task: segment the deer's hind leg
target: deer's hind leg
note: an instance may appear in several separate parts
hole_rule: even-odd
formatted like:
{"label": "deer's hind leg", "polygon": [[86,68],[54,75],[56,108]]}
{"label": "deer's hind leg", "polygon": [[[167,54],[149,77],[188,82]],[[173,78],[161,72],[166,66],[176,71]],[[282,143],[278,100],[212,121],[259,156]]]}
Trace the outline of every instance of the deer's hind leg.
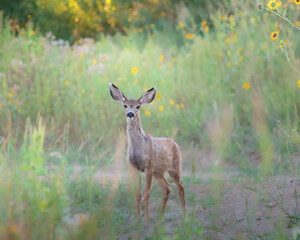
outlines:
{"label": "deer's hind leg", "polygon": [[162,204],[161,215],[164,211],[168,200],[169,193],[170,195],[171,189],[169,183],[167,181],[164,176],[159,176],[161,177],[156,177],[156,179],[158,183],[158,184],[161,188],[163,195],[163,199]]}
{"label": "deer's hind leg", "polygon": [[181,181],[179,172],[171,171],[169,171],[169,174],[170,176],[174,181],[177,186],[178,191],[181,199],[181,204],[183,208],[184,211],[185,209],[185,204],[186,206],[185,199],[185,193],[184,188],[182,184],[182,181]]}

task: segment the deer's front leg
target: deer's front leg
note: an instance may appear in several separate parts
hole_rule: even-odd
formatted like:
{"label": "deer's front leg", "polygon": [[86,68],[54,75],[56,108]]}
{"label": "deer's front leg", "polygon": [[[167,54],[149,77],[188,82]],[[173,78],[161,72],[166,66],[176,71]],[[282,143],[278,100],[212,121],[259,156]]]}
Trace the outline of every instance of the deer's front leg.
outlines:
{"label": "deer's front leg", "polygon": [[[137,193],[136,194],[137,209],[137,213],[139,218],[141,217],[141,175],[139,174],[137,169],[130,165],[131,178],[130,176],[131,181],[130,186],[133,191],[131,192],[134,194],[133,192]],[[133,190],[132,188],[133,186]]]}
{"label": "deer's front leg", "polygon": [[146,175],[145,178],[146,178],[145,185],[144,193],[145,209],[145,220],[148,221],[149,221],[148,208],[148,203],[150,195],[150,191],[152,180],[152,173],[146,172],[145,175]]}

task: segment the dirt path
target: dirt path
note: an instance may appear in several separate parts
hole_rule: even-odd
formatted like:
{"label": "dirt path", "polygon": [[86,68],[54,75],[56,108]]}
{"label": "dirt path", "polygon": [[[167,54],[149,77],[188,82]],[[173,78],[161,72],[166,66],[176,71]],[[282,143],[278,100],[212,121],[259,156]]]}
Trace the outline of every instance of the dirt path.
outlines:
{"label": "dirt path", "polygon": [[[249,239],[253,236],[260,239],[270,239],[270,234],[280,229],[291,236],[297,231],[294,217],[300,215],[300,176],[271,176],[260,181],[254,181],[241,175],[235,167],[224,167],[222,172],[215,173],[211,171],[207,171],[212,165],[202,167],[194,166],[197,170],[194,175],[194,183],[191,182],[191,163],[185,163],[183,166],[183,178],[186,191],[187,207],[187,214],[194,214],[195,219],[199,220],[204,229],[203,239],[234,239],[238,238]],[[151,237],[155,231],[155,227],[158,222],[158,211],[160,207],[161,199],[160,190],[154,180],[150,195],[150,223],[141,222],[139,227],[136,227],[137,221],[135,216],[130,216],[124,229],[131,229],[129,232],[123,231],[119,237],[121,239],[147,239]],[[165,229],[165,234],[172,238],[175,234],[174,231],[182,222],[182,214],[179,196],[175,184],[171,183],[172,192],[169,198],[163,221],[158,223],[163,225]],[[111,181],[117,186],[120,182],[126,181],[128,174],[126,162],[118,163],[105,169],[99,169],[92,177],[101,184],[105,184]],[[85,170],[79,166],[75,166],[73,173],[74,178]],[[300,227],[298,224],[298,232]]]}

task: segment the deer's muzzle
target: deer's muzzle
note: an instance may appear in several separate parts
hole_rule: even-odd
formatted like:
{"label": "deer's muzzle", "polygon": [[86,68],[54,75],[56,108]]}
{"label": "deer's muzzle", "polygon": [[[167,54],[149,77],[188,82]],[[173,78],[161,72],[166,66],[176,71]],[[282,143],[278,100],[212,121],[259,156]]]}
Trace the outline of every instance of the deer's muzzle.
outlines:
{"label": "deer's muzzle", "polygon": [[134,117],[134,114],[131,112],[130,111],[127,115],[127,117],[132,118]]}

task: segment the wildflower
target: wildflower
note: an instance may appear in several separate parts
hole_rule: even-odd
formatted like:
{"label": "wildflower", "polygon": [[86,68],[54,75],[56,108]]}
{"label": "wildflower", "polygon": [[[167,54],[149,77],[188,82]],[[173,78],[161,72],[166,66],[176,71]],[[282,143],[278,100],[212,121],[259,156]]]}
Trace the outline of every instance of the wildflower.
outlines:
{"label": "wildflower", "polygon": [[170,63],[168,64],[169,68],[172,68],[174,66],[172,65],[174,64]]}
{"label": "wildflower", "polygon": [[223,18],[225,17],[221,16],[219,17],[220,21],[223,21],[225,19]]}
{"label": "wildflower", "polygon": [[92,62],[94,64],[96,64],[96,59],[93,59]]}
{"label": "wildflower", "polygon": [[84,93],[87,91],[84,89],[82,89],[81,92]]}
{"label": "wildflower", "polygon": [[300,4],[300,0],[294,0],[296,5],[299,5]]}
{"label": "wildflower", "polygon": [[138,84],[138,80],[134,80],[134,84]]}
{"label": "wildflower", "polygon": [[178,60],[176,58],[172,58],[172,61],[175,62]]}
{"label": "wildflower", "polygon": [[150,28],[154,28],[156,26],[154,24],[150,24]]}
{"label": "wildflower", "polygon": [[181,103],[180,106],[180,108],[184,108],[184,103]]}
{"label": "wildflower", "polygon": [[178,104],[176,104],[176,108],[179,109],[180,107],[180,105]]}
{"label": "wildflower", "polygon": [[33,29],[31,32],[31,35],[35,35],[35,31]]}
{"label": "wildflower", "polygon": [[270,0],[268,3],[268,5],[269,9],[274,10],[278,7],[278,4],[276,0]]}
{"label": "wildflower", "polygon": [[205,20],[203,20],[201,24],[202,27],[205,27],[207,25],[207,21]]}
{"label": "wildflower", "polygon": [[247,82],[243,84],[243,86],[245,89],[249,89],[250,87],[250,83]]}
{"label": "wildflower", "polygon": [[76,106],[78,105],[78,102],[76,101],[74,101],[73,105]]}
{"label": "wildflower", "polygon": [[186,34],[186,39],[190,40],[194,38],[194,34]]}
{"label": "wildflower", "polygon": [[276,32],[272,32],[272,35],[271,33],[270,38],[274,41],[276,41],[279,34],[279,31],[274,31]]}
{"label": "wildflower", "polygon": [[299,27],[300,25],[300,21],[296,21],[295,25]]}
{"label": "wildflower", "polygon": [[18,108],[18,110],[17,110],[19,114],[20,114],[22,110],[20,109],[22,108]]}
{"label": "wildflower", "polygon": [[157,94],[157,99],[161,99],[162,98],[162,94],[160,93]]}
{"label": "wildflower", "polygon": [[204,32],[209,32],[209,27],[207,25],[204,29]]}
{"label": "wildflower", "polygon": [[160,55],[160,61],[163,61],[164,59],[164,55]]}
{"label": "wildflower", "polygon": [[83,57],[83,53],[81,53],[79,54],[80,58]]}
{"label": "wildflower", "polygon": [[240,61],[243,61],[244,57],[242,56],[239,57]]}
{"label": "wildflower", "polygon": [[218,53],[219,57],[222,57],[223,54],[222,51],[219,51]]}
{"label": "wildflower", "polygon": [[70,83],[68,80],[65,80],[64,83],[67,87]]}
{"label": "wildflower", "polygon": [[297,84],[300,89],[300,80],[299,81],[298,79]]}
{"label": "wildflower", "polygon": [[231,51],[227,51],[227,55],[230,56],[231,56]]}
{"label": "wildflower", "polygon": [[283,47],[285,43],[284,42],[282,39],[279,44],[281,48]]}
{"label": "wildflower", "polygon": [[159,111],[163,111],[164,110],[164,106],[160,105],[158,108]]}
{"label": "wildflower", "polygon": [[13,98],[13,93],[10,92],[8,95],[8,98]]}
{"label": "wildflower", "polygon": [[174,105],[175,101],[174,103],[174,100],[170,100],[169,103],[170,105]]}
{"label": "wildflower", "polygon": [[232,65],[232,63],[231,62],[227,62],[226,65],[227,67],[231,67]]}
{"label": "wildflower", "polygon": [[151,115],[151,112],[148,110],[147,110],[143,113],[147,116]]}
{"label": "wildflower", "polygon": [[228,38],[226,38],[225,41],[226,44],[229,44],[230,43],[230,39]]}
{"label": "wildflower", "polygon": [[3,107],[2,103],[1,105],[0,103],[0,109],[4,108]]}
{"label": "wildflower", "polygon": [[115,66],[114,64],[114,69],[117,70],[118,70],[119,66],[116,64]]}
{"label": "wildflower", "polygon": [[182,28],[184,27],[184,23],[183,22],[179,22],[179,27]]}
{"label": "wildflower", "polygon": [[138,72],[138,68],[134,67],[133,66],[132,70],[131,70],[133,75],[137,74]]}

